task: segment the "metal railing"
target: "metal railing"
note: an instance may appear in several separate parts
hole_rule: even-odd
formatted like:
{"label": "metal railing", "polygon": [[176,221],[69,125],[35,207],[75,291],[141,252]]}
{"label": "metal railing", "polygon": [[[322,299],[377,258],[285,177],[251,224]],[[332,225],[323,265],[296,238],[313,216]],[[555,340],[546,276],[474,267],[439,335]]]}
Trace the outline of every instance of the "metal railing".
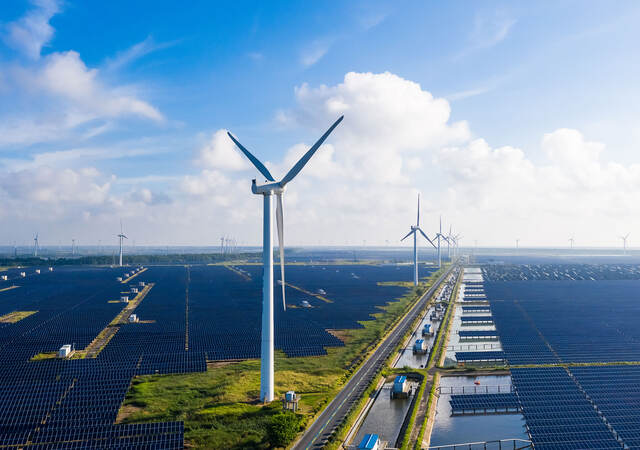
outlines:
{"label": "metal railing", "polygon": [[504,385],[484,385],[462,386],[438,386],[436,389],[436,394],[440,395],[444,394],[447,395],[482,394],[497,393],[513,393],[515,390],[512,384]]}
{"label": "metal railing", "polygon": [[452,444],[437,446],[432,446],[428,447],[428,450],[451,450],[462,449],[472,450],[481,449],[485,450],[492,449],[511,449],[518,450],[522,449],[533,448],[533,445],[531,441],[523,439],[501,439],[503,440],[488,441],[472,442],[468,443]]}
{"label": "metal railing", "polygon": [[457,351],[478,350],[486,350],[501,349],[501,344],[497,343],[487,343],[483,344],[464,344],[448,346],[446,351]]}

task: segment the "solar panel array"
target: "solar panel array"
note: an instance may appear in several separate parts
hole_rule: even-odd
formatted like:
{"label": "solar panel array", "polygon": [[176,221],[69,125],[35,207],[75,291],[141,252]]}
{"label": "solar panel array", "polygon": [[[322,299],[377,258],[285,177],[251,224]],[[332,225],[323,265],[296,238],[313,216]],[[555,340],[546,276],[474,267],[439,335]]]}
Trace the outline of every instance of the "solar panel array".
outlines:
{"label": "solar panel array", "polygon": [[519,410],[520,406],[518,399],[515,393],[492,393],[488,394],[474,394],[452,395],[449,400],[453,413],[466,413],[480,411],[486,412],[495,411],[508,411]]}
{"label": "solar panel array", "polygon": [[487,304],[486,306],[480,305],[476,305],[474,306],[462,306],[462,311],[465,312],[473,312],[486,311],[490,311],[490,308]]}
{"label": "solar panel array", "polygon": [[31,357],[42,352],[57,351],[62,344],[75,344],[75,348],[84,348],[108,325],[122,308],[122,303],[109,303],[109,300],[118,299],[124,286],[115,282],[116,275],[121,275],[122,269],[85,269],[66,268],[23,278],[17,274],[9,283],[19,284],[19,288],[3,292],[0,304],[0,314],[21,310],[38,312],[16,323],[0,325],[0,445],[34,448],[183,448],[183,427],[181,423],[153,423],[142,426],[114,425],[121,403],[129,388],[131,377],[144,372],[139,360],[96,358],[63,360],[57,359],[30,361]]}
{"label": "solar panel array", "polygon": [[538,364],[597,363],[592,366],[578,366],[511,369],[513,384],[527,424],[528,431],[537,449],[640,448],[640,365],[640,330],[637,326],[637,319],[640,315],[640,267],[633,265],[546,265],[489,266],[484,269],[486,292],[505,356],[510,364]]}
{"label": "solar panel array", "polygon": [[505,356],[504,352],[500,351],[468,351],[464,352],[456,352],[455,355],[457,361],[462,362],[485,361],[496,361],[500,362],[505,360]]}
{"label": "solar panel array", "polygon": [[640,448],[640,367],[631,365],[617,365],[602,367],[572,367],[570,371],[581,388],[585,393],[590,401],[618,436],[631,448]]}
{"label": "solar panel array", "polygon": [[548,280],[588,280],[592,281],[601,280],[640,280],[640,266],[636,264],[563,264],[551,263],[549,264],[488,264],[483,266],[483,274],[486,281],[525,281]]}
{"label": "solar panel array", "polygon": [[637,318],[640,314],[640,281],[634,280],[616,281],[608,280],[596,282],[580,281],[490,282],[485,283],[490,300],[494,321],[508,359],[511,365],[539,363],[640,361],[640,329],[637,325]]}
{"label": "solar panel array", "polygon": [[[119,409],[134,376],[149,374],[184,373],[206,371],[206,360],[253,358],[260,355],[261,266],[246,266],[238,268],[250,276],[247,280],[223,266],[154,267],[139,275],[127,286],[115,280],[129,269],[56,268],[51,274],[45,269],[38,275],[32,270],[23,278],[17,270],[9,271],[9,281],[0,281],[0,289],[16,283],[20,288],[1,292],[0,315],[15,311],[39,311],[16,323],[0,323],[0,445],[34,448],[183,448],[183,423],[153,423],[142,425],[114,425]],[[326,347],[344,344],[326,330],[333,328],[358,328],[384,305],[407,292],[405,287],[377,285],[379,281],[411,280],[412,274],[409,266],[354,266],[288,267],[288,282],[302,288],[305,292],[287,287],[288,312],[282,312],[280,291],[276,288],[275,311],[276,346],[290,356],[325,355]],[[96,358],[30,361],[38,353],[56,351],[64,344],[75,344],[75,349],[84,349],[115,318],[125,304],[111,301],[127,293],[139,280],[155,284],[135,310],[140,322],[120,324],[116,333]],[[311,308],[300,308],[302,300],[309,301]]]}
{"label": "solar panel array", "polygon": [[616,437],[610,428],[564,368],[554,367],[555,368],[512,369],[512,379],[530,435],[536,449],[620,449],[624,445]]}

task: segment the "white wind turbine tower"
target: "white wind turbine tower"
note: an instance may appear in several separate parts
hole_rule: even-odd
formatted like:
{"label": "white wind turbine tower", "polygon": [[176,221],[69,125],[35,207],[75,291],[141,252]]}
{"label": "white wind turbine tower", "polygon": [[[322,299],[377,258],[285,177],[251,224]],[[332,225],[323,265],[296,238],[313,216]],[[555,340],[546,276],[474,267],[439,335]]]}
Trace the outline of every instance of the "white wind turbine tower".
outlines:
{"label": "white wind turbine tower", "polygon": [[628,238],[630,233],[626,233],[628,234],[624,236],[620,236],[620,239],[624,240],[623,241],[623,254],[627,255],[626,254],[627,248],[627,238]]}
{"label": "white wind turbine tower", "polygon": [[123,265],[123,239],[128,239],[128,238],[123,232],[122,221],[120,222],[121,228],[121,232],[116,236],[119,237],[119,266],[122,267]]}
{"label": "white wind turbine tower", "polygon": [[417,286],[419,282],[418,269],[417,244],[417,232],[420,232],[427,241],[435,248],[436,248],[435,244],[428,237],[419,226],[420,214],[420,196],[418,193],[418,201],[417,218],[416,225],[410,227],[410,232],[405,236],[401,240],[401,242],[411,235],[413,235],[413,245],[414,267],[414,285]]}
{"label": "white wind turbine tower", "polygon": [[450,225],[449,233],[448,234],[447,238],[448,254],[448,258],[451,259],[451,251],[452,245],[453,243],[454,255],[455,257],[455,250],[457,246],[457,240],[458,236],[454,236],[452,233],[452,226]]}
{"label": "white wind turbine tower", "polygon": [[244,147],[229,133],[228,134],[231,139],[266,179],[268,183],[258,186],[255,179],[252,180],[252,193],[263,196],[263,297],[261,343],[261,376],[260,399],[264,402],[271,402],[274,397],[274,339],[273,280],[273,237],[272,198],[274,194],[277,199],[276,216],[280,258],[283,307],[286,311],[285,295],[284,260],[283,205],[282,200],[286,185],[298,174],[338,124],[344,119],[342,115],[289,171],[278,183],[265,166]]}
{"label": "white wind turbine tower", "polygon": [[520,239],[516,239],[516,243],[515,248],[518,249],[519,247],[519,243]]}
{"label": "white wind turbine tower", "polygon": [[448,239],[452,241],[453,245],[453,254],[454,258],[458,256],[459,240],[461,239],[461,235],[452,235],[450,230],[450,236],[449,234]]}
{"label": "white wind turbine tower", "polygon": [[34,238],[34,257],[36,257],[38,256],[39,246],[39,237],[37,232]]}
{"label": "white wind turbine tower", "polygon": [[438,241],[437,249],[438,257],[438,266],[440,269],[441,265],[441,239],[447,242],[448,243],[449,242],[447,238],[447,237],[442,234],[442,222],[441,217],[440,215],[439,231],[436,235],[436,237]]}
{"label": "white wind turbine tower", "polygon": [[571,236],[568,240],[570,244],[570,249],[573,249],[574,243],[574,238],[572,237]]}

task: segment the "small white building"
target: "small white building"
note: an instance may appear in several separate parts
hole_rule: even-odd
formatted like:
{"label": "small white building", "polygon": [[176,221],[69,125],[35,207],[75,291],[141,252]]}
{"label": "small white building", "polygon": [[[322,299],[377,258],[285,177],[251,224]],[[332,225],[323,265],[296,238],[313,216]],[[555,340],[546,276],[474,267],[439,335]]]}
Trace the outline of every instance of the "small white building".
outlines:
{"label": "small white building", "polygon": [[308,301],[304,300],[301,302],[301,306],[304,308],[310,308],[312,307],[310,303]]}
{"label": "small white building", "polygon": [[61,358],[66,358],[70,356],[72,352],[72,347],[70,344],[66,344],[61,347],[58,352],[58,357]]}
{"label": "small white building", "polygon": [[118,277],[115,279],[119,282],[122,282],[123,280],[123,278],[122,277]]}
{"label": "small white building", "polygon": [[36,274],[40,274],[41,272],[41,270],[40,269],[36,269],[35,272]]}
{"label": "small white building", "polygon": [[123,302],[128,303],[129,301],[129,296],[121,296],[121,302]]}
{"label": "small white building", "polygon": [[26,273],[24,272],[20,272],[20,276],[22,277],[26,277]]}
{"label": "small white building", "polygon": [[50,272],[52,272],[54,270],[53,267],[49,267],[48,270]]}
{"label": "small white building", "polygon": [[427,345],[425,340],[423,339],[417,339],[414,344],[413,348],[413,352],[416,353],[426,353],[427,349]]}
{"label": "small white building", "polygon": [[128,319],[130,323],[135,323],[139,321],[139,320],[136,314],[131,314]]}
{"label": "small white building", "polygon": [[145,286],[145,282],[143,281],[141,281],[138,283],[139,287],[143,287]]}
{"label": "small white building", "polygon": [[139,289],[134,287],[132,288],[131,289],[131,293],[136,294],[140,291],[137,290]]}
{"label": "small white building", "polygon": [[8,279],[7,275],[4,275],[0,276],[0,277],[3,281],[7,281]]}
{"label": "small white building", "polygon": [[395,377],[391,394],[391,398],[408,398],[410,393],[410,388],[409,384],[405,375],[399,375]]}
{"label": "small white building", "polygon": [[294,391],[290,390],[292,391],[287,391],[283,400],[283,408],[284,410],[297,411],[298,407],[298,399],[297,395]]}

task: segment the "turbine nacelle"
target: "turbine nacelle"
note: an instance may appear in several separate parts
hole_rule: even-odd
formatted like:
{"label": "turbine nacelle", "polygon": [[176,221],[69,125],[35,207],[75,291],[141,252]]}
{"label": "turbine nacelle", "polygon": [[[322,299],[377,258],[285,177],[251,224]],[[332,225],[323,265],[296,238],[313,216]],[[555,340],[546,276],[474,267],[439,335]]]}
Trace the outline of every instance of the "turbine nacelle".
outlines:
{"label": "turbine nacelle", "polygon": [[254,194],[261,195],[279,195],[283,194],[285,190],[285,186],[282,186],[280,182],[273,182],[266,184],[261,185],[257,185],[256,179],[253,179],[251,189]]}

